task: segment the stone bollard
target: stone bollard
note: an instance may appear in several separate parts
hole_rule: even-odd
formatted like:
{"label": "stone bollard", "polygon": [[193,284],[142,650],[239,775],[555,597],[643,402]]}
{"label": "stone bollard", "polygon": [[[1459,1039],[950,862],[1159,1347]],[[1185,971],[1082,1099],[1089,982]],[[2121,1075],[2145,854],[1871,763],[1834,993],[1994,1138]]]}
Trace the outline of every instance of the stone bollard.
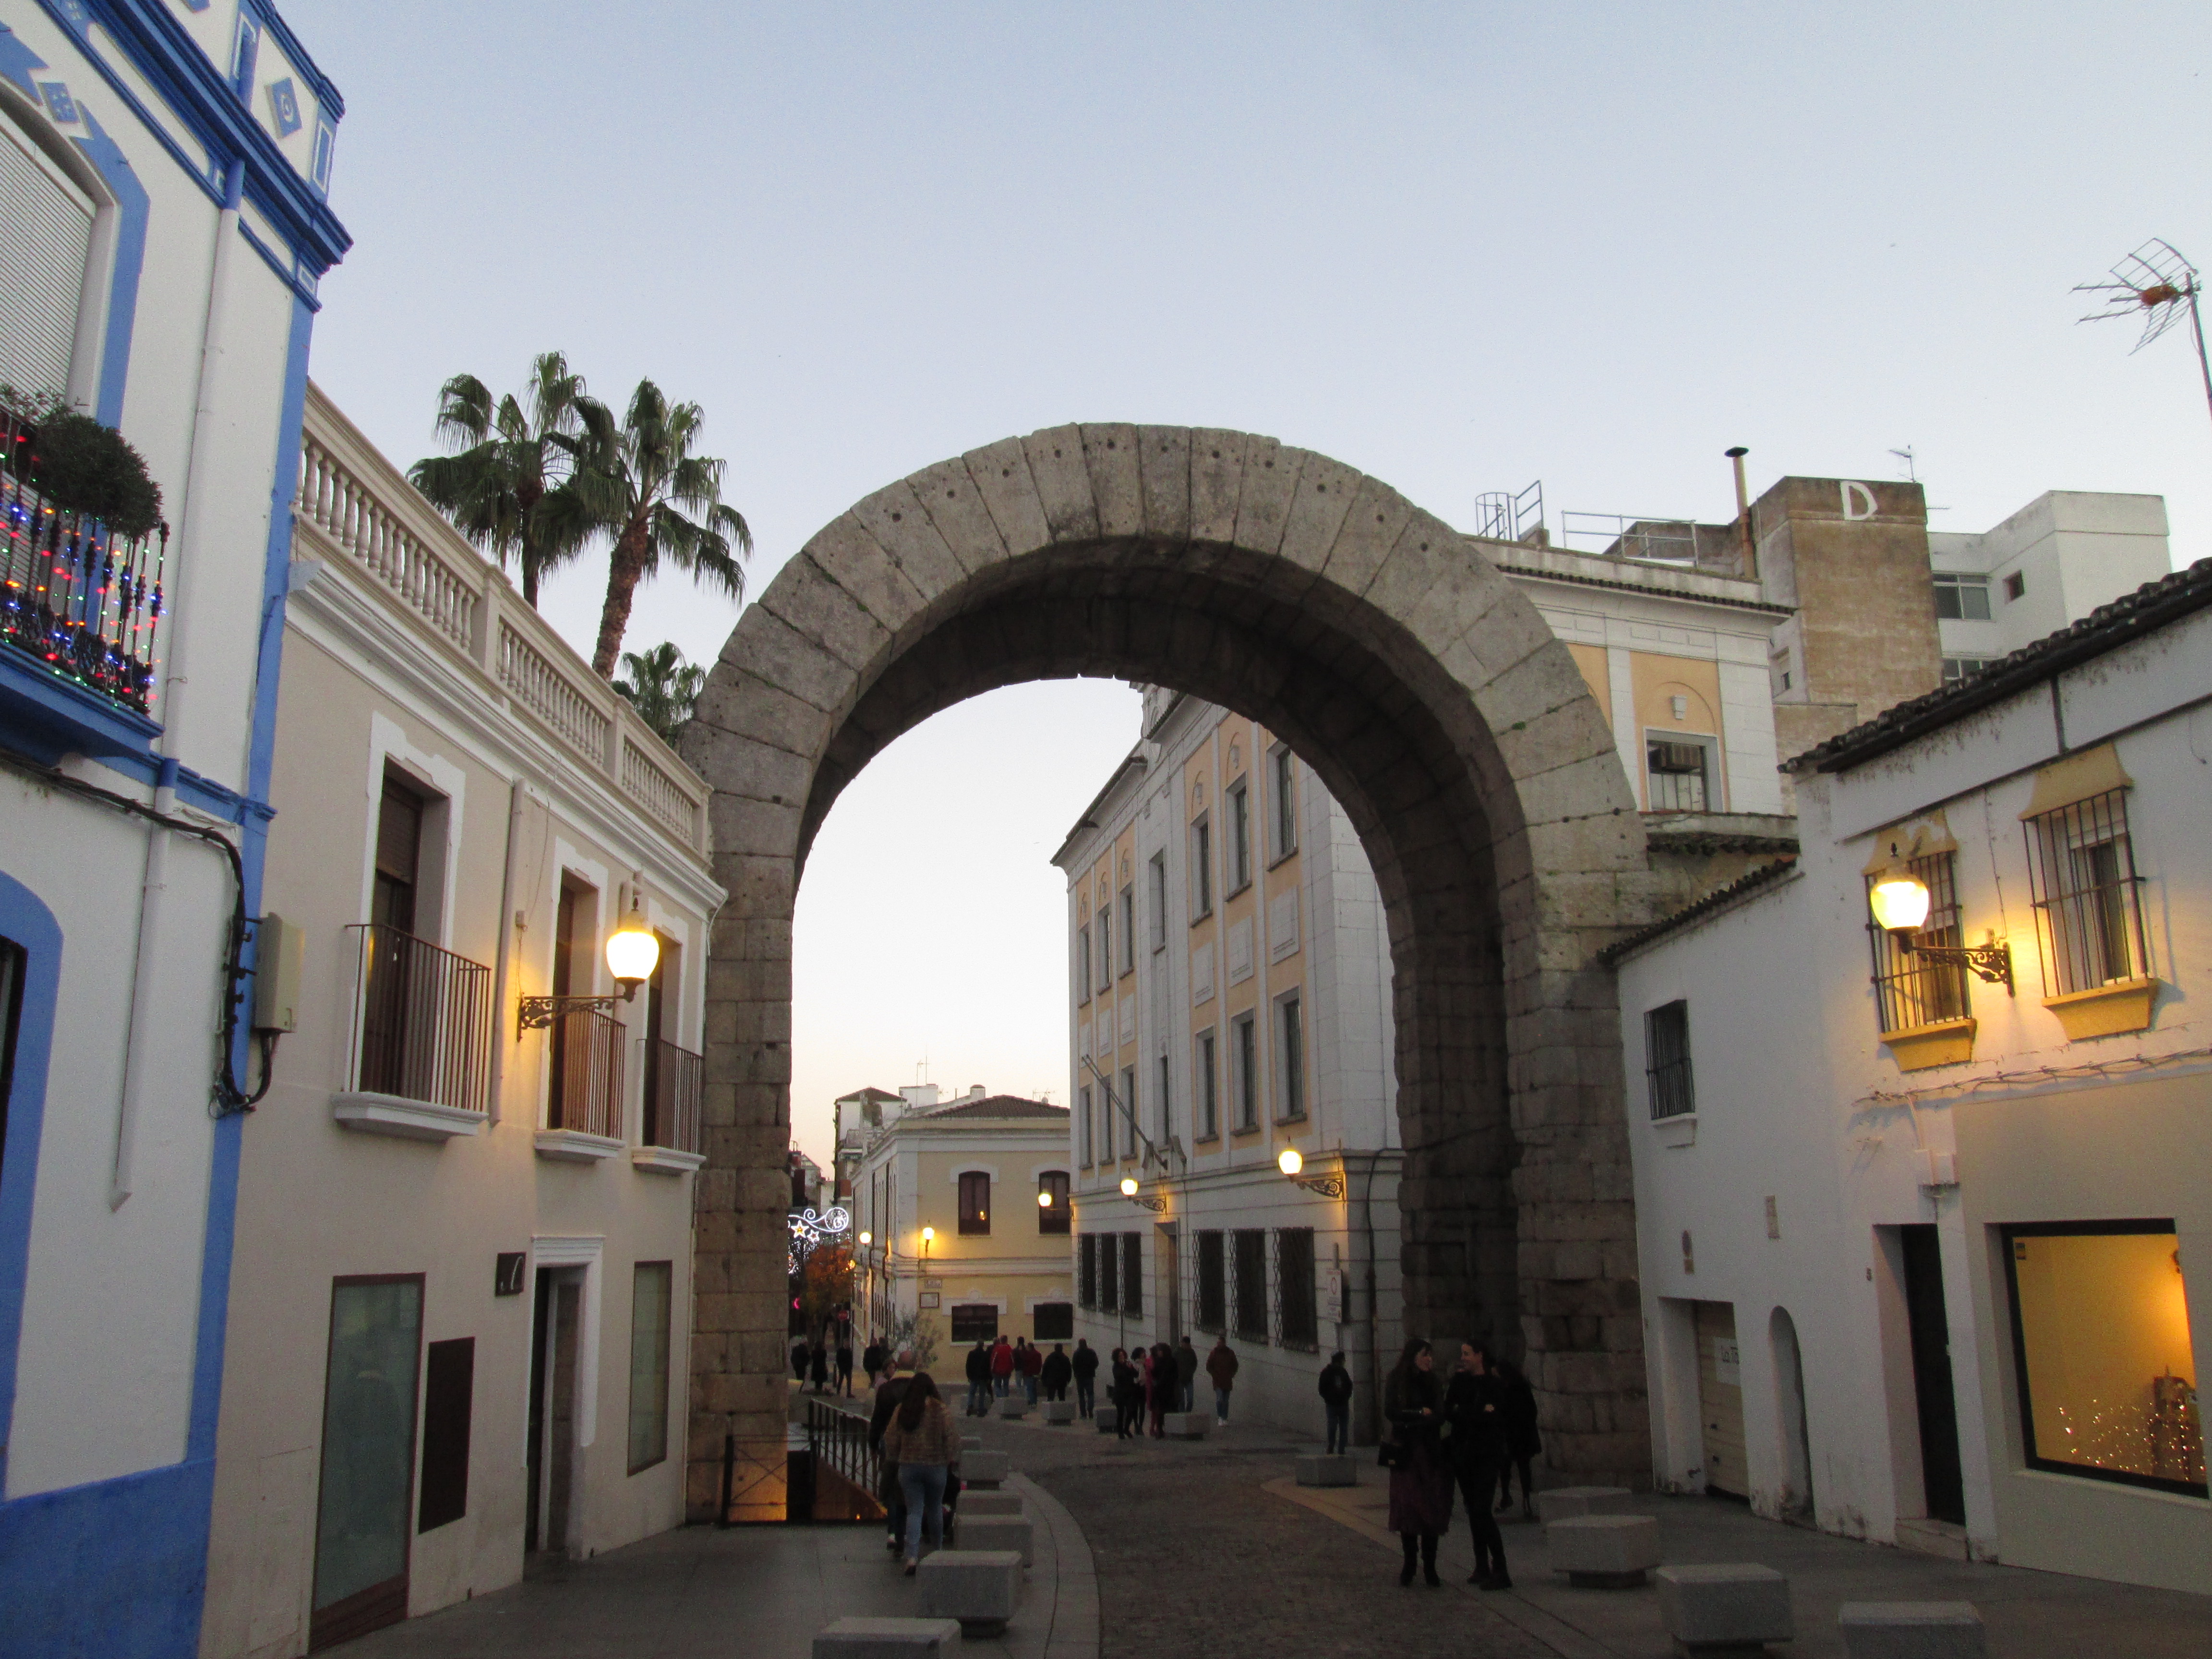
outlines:
{"label": "stone bollard", "polygon": [[997,1488],[1009,1474],[1010,1462],[1006,1453],[985,1450],[963,1450],[959,1467],[961,1477],[969,1486],[991,1490]]}
{"label": "stone bollard", "polygon": [[942,1659],[961,1640],[962,1626],[952,1618],[919,1619],[846,1617],[837,1620],[813,1638],[811,1659]]}
{"label": "stone bollard", "polygon": [[1026,1416],[1030,1407],[1024,1395],[1011,1395],[999,1402],[997,1414],[1004,1420],[1018,1421]]}
{"label": "stone bollard", "polygon": [[983,1449],[983,1443],[981,1437],[976,1436],[963,1436],[962,1441],[963,1451],[977,1451]]}
{"label": "stone bollard", "polygon": [[963,1516],[1003,1515],[1018,1515],[1025,1513],[1024,1500],[1019,1493],[1005,1490],[980,1489],[963,1492],[959,1499],[957,1510]]}
{"label": "stone bollard", "polygon": [[1013,1551],[946,1550],[922,1559],[916,1575],[924,1611],[931,1618],[957,1620],[964,1637],[988,1637],[1001,1633],[1017,1609],[1024,1577],[1020,1556]]}
{"label": "stone bollard", "polygon": [[1161,1419],[1164,1435],[1170,1438],[1196,1440],[1205,1439],[1214,1421],[1212,1412],[1165,1413]]}
{"label": "stone bollard", "polygon": [[1540,1521],[1547,1524],[1560,1520],[1590,1515],[1632,1513],[1633,1495],[1626,1487],[1581,1486],[1556,1488],[1537,1492],[1534,1501]]}
{"label": "stone bollard", "polygon": [[1331,1487],[1358,1486],[1357,1463],[1351,1455],[1345,1454],[1300,1454],[1296,1458],[1297,1484],[1302,1486]]}
{"label": "stone bollard", "polygon": [[1840,1607],[1838,1620],[1845,1651],[1850,1659],[1984,1659],[1987,1650],[1984,1624],[1974,1604],[1962,1601],[1848,1602]]}
{"label": "stone bollard", "polygon": [[1756,1564],[1663,1565],[1655,1574],[1662,1623],[1682,1652],[1693,1656],[1754,1655],[1765,1653],[1766,1643],[1792,1641],[1794,1630],[1788,1580],[1780,1571]]}
{"label": "stone bollard", "polygon": [[1108,1434],[1117,1433],[1119,1419],[1117,1408],[1102,1406],[1094,1410],[1094,1418],[1098,1431]]}
{"label": "stone bollard", "polygon": [[1552,1569],[1566,1573],[1571,1584],[1584,1588],[1620,1589],[1643,1585],[1647,1571],[1659,1565],[1657,1522],[1650,1515],[1597,1515],[1571,1517],[1547,1524],[1544,1535]]}
{"label": "stone bollard", "polygon": [[1066,1401],[1043,1402],[1041,1407],[1042,1419],[1047,1425],[1068,1425],[1077,1421],[1076,1402]]}
{"label": "stone bollard", "polygon": [[960,1547],[963,1550],[988,1552],[1009,1551],[1018,1554],[1024,1566],[1033,1565],[1034,1528],[1031,1520],[1023,1513],[975,1513],[969,1510],[969,1500],[963,1499],[960,1511]]}

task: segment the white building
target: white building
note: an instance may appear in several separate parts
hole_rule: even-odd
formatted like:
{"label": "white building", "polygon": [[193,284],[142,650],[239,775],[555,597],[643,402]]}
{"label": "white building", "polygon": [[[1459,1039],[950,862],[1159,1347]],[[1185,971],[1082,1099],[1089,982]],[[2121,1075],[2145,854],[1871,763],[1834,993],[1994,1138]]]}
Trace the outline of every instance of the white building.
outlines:
{"label": "white building", "polygon": [[9,1647],[23,1652],[190,1656],[198,1644],[246,1100],[264,1080],[251,1004],[228,1017],[256,949],[234,945],[234,919],[258,915],[300,428],[317,283],[348,244],[325,198],[341,100],[280,20],[258,3],[11,4],[0,25],[0,173],[11,213],[0,276],[0,380],[115,429],[143,457],[167,527],[137,538],[116,532],[115,509],[76,506],[50,472],[52,429],[35,444],[9,442],[0,578],[0,1076],[7,1081],[0,1167],[0,1595]]}
{"label": "white building", "polygon": [[[1720,1490],[1847,1535],[2123,1581],[2202,1591],[2212,1549],[2191,1332],[2212,1328],[2212,1138],[2204,1132],[2212,1071],[2198,1000],[2212,994],[2212,839],[2205,835],[2212,738],[2212,562],[2142,588],[1972,681],[1913,700],[1795,760],[1802,853],[1616,949],[1631,1107],[1656,1480],[1665,1490]],[[1870,916],[1869,889],[1900,863],[1928,889],[1931,908],[1915,943],[1960,954],[1906,953]]]}
{"label": "white building", "polygon": [[[531,1553],[580,1559],[683,1522],[693,1177],[702,1158],[701,1060],[707,926],[721,897],[706,862],[706,787],[320,394],[310,388],[272,780],[264,951],[290,941],[292,1024],[240,1152],[228,1347],[220,1422],[202,1659],[296,1655],[520,1581]],[[658,942],[650,976],[620,997],[604,946],[630,914]]]}

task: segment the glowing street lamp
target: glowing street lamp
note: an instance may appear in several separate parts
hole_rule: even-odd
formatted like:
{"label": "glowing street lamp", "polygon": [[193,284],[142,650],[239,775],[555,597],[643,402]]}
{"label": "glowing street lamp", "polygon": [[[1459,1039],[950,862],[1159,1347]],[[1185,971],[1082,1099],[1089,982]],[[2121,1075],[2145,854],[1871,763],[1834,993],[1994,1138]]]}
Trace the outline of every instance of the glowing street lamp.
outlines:
{"label": "glowing street lamp", "polygon": [[1285,1146],[1279,1155],[1277,1161],[1279,1171],[1297,1186],[1330,1198],[1341,1198],[1346,1190],[1342,1174],[1304,1176],[1303,1155],[1296,1146]]}
{"label": "glowing street lamp", "polygon": [[1932,900],[1929,888],[1901,858],[1895,858],[1873,878],[1869,890],[1869,908],[1875,924],[1888,933],[1902,957],[1919,956],[1929,962],[1965,966],[1987,982],[2004,984],[2009,995],[2014,994],[2009,944],[1994,943],[1979,946],[1955,946],[1922,943],[1919,936],[1929,916]]}

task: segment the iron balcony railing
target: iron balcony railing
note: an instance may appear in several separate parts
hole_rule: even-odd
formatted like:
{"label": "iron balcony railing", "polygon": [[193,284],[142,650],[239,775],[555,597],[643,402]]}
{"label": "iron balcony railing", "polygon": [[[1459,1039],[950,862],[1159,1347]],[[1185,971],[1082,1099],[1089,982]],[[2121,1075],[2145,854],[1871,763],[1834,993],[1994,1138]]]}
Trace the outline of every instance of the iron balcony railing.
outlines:
{"label": "iron balcony railing", "polygon": [[100,520],[57,506],[39,486],[32,460],[36,428],[0,406],[0,641],[64,679],[141,715],[150,714],[155,694],[157,635],[166,606],[167,526],[133,538],[113,536]]}
{"label": "iron balcony railing", "polygon": [[348,930],[357,935],[355,1089],[483,1114],[488,1110],[491,1006],[491,969],[392,927],[361,924]]}
{"label": "iron balcony railing", "polygon": [[648,1039],[643,1042],[644,1097],[641,1143],[649,1146],[694,1153],[702,1152],[701,1112],[703,1087],[703,1057],[664,1040]]}
{"label": "iron balcony railing", "polygon": [[809,1399],[805,1427],[808,1449],[817,1466],[826,1464],[872,1498],[877,1497],[881,1470],[881,1451],[871,1443],[871,1417],[839,1407],[822,1399]]}
{"label": "iron balcony railing", "polygon": [[553,1026],[553,1064],[547,1127],[614,1139],[623,1139],[622,1078],[625,1027],[611,1015],[593,1009],[574,1009],[559,1015]]}

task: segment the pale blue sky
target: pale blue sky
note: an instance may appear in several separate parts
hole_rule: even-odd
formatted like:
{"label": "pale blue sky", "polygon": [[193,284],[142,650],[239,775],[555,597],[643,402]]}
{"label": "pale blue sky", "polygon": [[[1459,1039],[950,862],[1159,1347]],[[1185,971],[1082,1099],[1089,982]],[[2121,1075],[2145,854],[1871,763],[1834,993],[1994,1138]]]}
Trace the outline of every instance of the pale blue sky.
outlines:
{"label": "pale blue sky", "polygon": [[[1913,445],[1941,529],[1982,530],[2051,487],[2166,495],[2179,563],[2212,551],[2212,420],[2183,337],[2131,358],[2126,325],[2077,328],[2071,287],[2154,234],[2212,264],[2211,8],[2197,4],[876,6],[444,4],[284,0],[287,18],[346,95],[332,198],[357,245],[324,285],[315,377],[396,461],[424,453],[437,384],[463,368],[507,388],[535,351],[559,346],[611,400],[646,374],[708,410],[707,437],[758,538],[754,592],[813,531],[863,494],[947,453],[1066,419],[1158,421],[1248,428],[1340,457],[1462,524],[1477,494],[1541,481],[1552,509],[1729,516],[1727,445],[1747,443],[1754,490],[1784,472],[1897,477],[1892,447]],[[1066,1091],[1061,880],[1042,860],[1134,735],[1133,699],[1121,688],[1065,684],[1003,692],[929,722],[866,773],[831,815],[800,899],[794,1123],[803,1145],[825,1149],[828,1100],[851,1086],[909,1082],[925,1049],[940,1084]],[[641,597],[630,638],[712,657],[734,618],[727,607],[665,582]],[[547,612],[587,649],[597,582],[586,574],[556,584]]]}

